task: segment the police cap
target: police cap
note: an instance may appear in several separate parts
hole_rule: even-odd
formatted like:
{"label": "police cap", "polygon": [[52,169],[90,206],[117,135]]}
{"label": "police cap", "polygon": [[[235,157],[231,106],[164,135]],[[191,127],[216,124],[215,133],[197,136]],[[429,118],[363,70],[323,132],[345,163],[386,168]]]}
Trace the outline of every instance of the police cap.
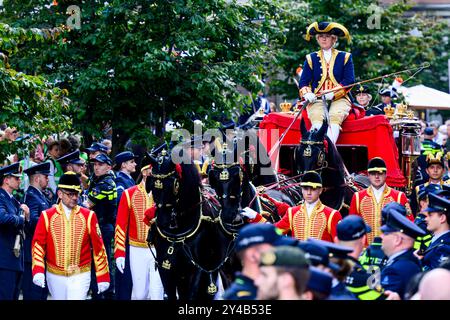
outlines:
{"label": "police cap", "polygon": [[82,165],[86,162],[80,158],[80,151],[78,150],[76,150],[59,158],[56,160],[62,164],[66,164],[68,163],[73,164]]}
{"label": "police cap", "polygon": [[109,150],[107,146],[103,144],[98,142],[93,142],[89,148],[86,148],[86,150],[92,153],[92,152],[96,152],[99,151],[105,153]]}
{"label": "police cap", "polygon": [[332,287],[332,283],[333,277],[328,273],[318,268],[314,267],[310,267],[310,277],[307,284],[307,290],[308,290],[319,293],[326,296],[327,297],[330,295]]}
{"label": "police cap", "polygon": [[397,211],[393,209],[388,212],[387,215],[386,223],[381,227],[381,231],[384,233],[396,232],[400,232],[414,239],[420,236],[424,236],[426,233],[422,229],[412,222],[402,214]]}
{"label": "police cap", "polygon": [[341,258],[345,259],[349,257],[348,254],[352,252],[353,252],[353,248],[350,248],[350,247],[337,244],[327,241],[316,239],[310,238],[306,241],[313,243],[324,246],[328,251],[330,259],[331,258]]}
{"label": "police cap", "polygon": [[36,174],[50,175],[50,164],[49,162],[45,162],[33,166],[24,170],[25,173],[29,176]]}
{"label": "police cap", "polygon": [[311,265],[315,266],[322,265],[328,267],[333,270],[337,271],[341,269],[339,266],[329,260],[329,254],[328,250],[325,246],[307,241],[301,241],[296,245],[305,252],[305,256],[310,260]]}
{"label": "police cap", "polygon": [[133,152],[128,151],[124,151],[116,155],[114,161],[116,166],[119,166],[124,162],[138,158],[135,156]]}
{"label": "police cap", "polygon": [[442,190],[440,186],[439,185],[430,183],[426,186],[423,186],[419,189],[418,194],[417,196],[419,200],[422,200],[428,197],[429,194],[438,192],[438,191]]}
{"label": "police cap", "polygon": [[429,194],[429,198],[428,196],[429,201],[428,208],[424,211],[427,212],[443,212],[447,214],[447,215],[450,214],[450,200],[446,199],[444,196],[440,196],[435,194]]}
{"label": "police cap", "polygon": [[0,177],[13,176],[17,177],[21,177],[22,175],[22,167],[19,162],[17,162],[10,165],[0,168]]}
{"label": "police cap", "polygon": [[96,162],[105,163],[109,165],[112,165],[112,160],[106,155],[102,153],[100,154],[98,154],[95,158],[90,160],[92,162]]}
{"label": "police cap", "polygon": [[241,228],[237,236],[235,249],[237,253],[238,252],[251,246],[266,243],[274,245],[272,246],[287,245],[291,245],[296,242],[295,238],[282,236],[281,231],[273,226],[272,224],[250,224]]}
{"label": "police cap", "polygon": [[309,266],[309,260],[305,257],[305,253],[297,247],[289,246],[278,246],[262,253],[260,260],[260,266],[286,266],[302,268],[307,269]]}
{"label": "police cap", "polygon": [[364,235],[372,231],[370,226],[365,223],[363,219],[359,216],[355,215],[348,215],[338,223],[337,228],[337,236],[339,240],[344,241],[350,241],[354,240],[359,239]]}

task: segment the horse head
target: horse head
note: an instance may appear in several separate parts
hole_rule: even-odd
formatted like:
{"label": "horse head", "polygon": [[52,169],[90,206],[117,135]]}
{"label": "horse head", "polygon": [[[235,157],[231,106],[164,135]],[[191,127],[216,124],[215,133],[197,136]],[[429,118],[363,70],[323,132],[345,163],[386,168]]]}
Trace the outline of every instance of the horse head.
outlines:
{"label": "horse head", "polygon": [[237,214],[241,208],[240,201],[241,203],[242,184],[244,176],[243,169],[239,161],[236,147],[228,149],[226,142],[222,148],[221,155],[217,157],[209,173],[209,182],[212,188],[215,190],[222,207],[221,215],[224,222],[228,224],[242,223],[241,216]]}
{"label": "horse head", "polygon": [[179,215],[179,203],[180,183],[182,176],[182,170],[180,164],[174,164],[169,153],[164,148],[156,157],[151,154],[147,154],[152,165],[152,174],[146,181],[146,188],[147,192],[151,192],[157,208],[156,214],[158,218],[158,221],[161,226],[167,226],[171,230],[178,229],[177,215]]}
{"label": "horse head", "polygon": [[300,125],[302,140],[301,139],[300,146],[295,149],[295,161],[298,173],[303,173],[309,171],[315,171],[320,170],[327,166],[326,157],[326,134],[328,125],[325,120],[319,130],[315,129],[307,132],[303,118]]}

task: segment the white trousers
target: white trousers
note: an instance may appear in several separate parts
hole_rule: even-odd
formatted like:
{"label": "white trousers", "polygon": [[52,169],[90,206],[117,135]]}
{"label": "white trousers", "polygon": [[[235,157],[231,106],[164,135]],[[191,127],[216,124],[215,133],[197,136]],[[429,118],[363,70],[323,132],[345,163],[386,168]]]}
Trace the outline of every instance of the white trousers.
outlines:
{"label": "white trousers", "polygon": [[91,279],[91,272],[86,272],[82,273],[73,275],[68,277],[67,276],[59,275],[54,274],[47,271],[46,274],[46,280],[50,294],[53,300],[86,300],[90,285]]}
{"label": "white trousers", "polygon": [[[148,248],[135,247],[130,245],[130,266],[133,284],[132,293],[132,300],[163,300],[164,296],[164,289],[158,270],[155,270],[155,260],[152,254]],[[156,257],[156,250],[151,247],[152,252]]]}

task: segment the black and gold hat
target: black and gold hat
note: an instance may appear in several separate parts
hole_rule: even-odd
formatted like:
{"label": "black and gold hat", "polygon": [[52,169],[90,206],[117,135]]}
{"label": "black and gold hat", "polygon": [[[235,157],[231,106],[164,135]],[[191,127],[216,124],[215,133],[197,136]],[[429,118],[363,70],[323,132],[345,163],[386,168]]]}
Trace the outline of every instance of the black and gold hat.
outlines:
{"label": "black and gold hat", "polygon": [[310,261],[306,257],[304,251],[297,247],[289,246],[279,246],[266,251],[261,254],[260,265],[263,266],[288,266],[309,269]]}
{"label": "black and gold hat", "polygon": [[75,172],[69,171],[68,171],[61,176],[59,181],[58,186],[59,189],[72,190],[79,192],[81,192],[81,181],[79,177]]}
{"label": "black and gold hat", "polygon": [[428,154],[426,158],[427,166],[427,168],[433,164],[438,164],[445,168],[444,161],[444,157],[442,152],[438,152],[434,155],[431,153]]}
{"label": "black and gold hat", "polygon": [[338,23],[334,22],[314,22],[307,27],[307,30],[305,38],[308,41],[310,41],[311,37],[317,34],[322,34],[327,33],[335,35],[344,38],[349,42],[351,41],[351,37],[348,30],[342,25]]}
{"label": "black and gold hat", "polygon": [[322,186],[322,180],[320,176],[317,172],[313,171],[308,171],[303,175],[300,186],[303,187],[311,187],[315,189],[316,188],[321,188]]}
{"label": "black and gold hat", "polygon": [[355,93],[355,95],[366,93],[367,94],[371,93],[369,91],[369,90],[368,86],[364,85],[359,85],[354,87],[353,87],[352,91],[356,92]]}
{"label": "black and gold hat", "polygon": [[387,170],[386,164],[385,162],[382,158],[378,157],[375,157],[370,160],[368,164],[368,170],[366,170],[370,173],[372,172],[385,173]]}

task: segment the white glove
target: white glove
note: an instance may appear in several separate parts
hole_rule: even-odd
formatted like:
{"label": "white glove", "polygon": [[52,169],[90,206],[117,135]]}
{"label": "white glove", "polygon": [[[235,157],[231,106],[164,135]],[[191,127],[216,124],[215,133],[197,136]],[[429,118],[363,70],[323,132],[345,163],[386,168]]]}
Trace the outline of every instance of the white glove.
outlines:
{"label": "white glove", "polygon": [[99,294],[106,291],[109,288],[110,284],[109,282],[102,282],[98,283],[98,294]]}
{"label": "white glove", "polygon": [[309,92],[305,94],[304,95],[305,100],[309,101],[310,103],[314,103],[317,99],[315,94],[311,92]]}
{"label": "white glove", "polygon": [[120,257],[116,258],[116,266],[118,270],[122,273],[124,273],[125,261],[125,257]]}
{"label": "white glove", "polygon": [[328,92],[330,93],[326,93],[325,96],[326,100],[329,101],[333,100],[334,96],[334,92]]}
{"label": "white glove", "polygon": [[254,219],[257,215],[258,213],[252,209],[248,207],[246,207],[241,211],[241,215],[242,215],[250,219]]}
{"label": "white glove", "polygon": [[45,288],[45,277],[44,273],[38,273],[34,275],[33,280],[32,280],[34,284],[42,288]]}

